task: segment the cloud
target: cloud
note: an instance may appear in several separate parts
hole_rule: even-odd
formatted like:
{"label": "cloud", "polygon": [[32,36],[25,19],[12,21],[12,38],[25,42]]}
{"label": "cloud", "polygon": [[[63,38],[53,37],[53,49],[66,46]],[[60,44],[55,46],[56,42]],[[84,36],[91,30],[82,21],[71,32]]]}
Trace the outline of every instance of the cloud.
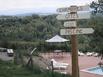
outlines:
{"label": "cloud", "polygon": [[28,8],[39,7],[37,8],[42,7],[56,7],[65,6],[69,6],[74,4],[78,5],[82,5],[88,3],[89,3],[94,0],[0,0],[0,9],[10,9],[17,8],[15,9],[20,8]]}
{"label": "cloud", "polygon": [[13,10],[21,10],[25,9],[23,10],[28,9],[42,9],[43,11],[43,8],[54,8],[65,7],[69,7],[71,5],[83,5],[91,2],[92,1],[96,1],[94,0],[0,0],[0,11],[6,11],[10,10],[8,11]]}

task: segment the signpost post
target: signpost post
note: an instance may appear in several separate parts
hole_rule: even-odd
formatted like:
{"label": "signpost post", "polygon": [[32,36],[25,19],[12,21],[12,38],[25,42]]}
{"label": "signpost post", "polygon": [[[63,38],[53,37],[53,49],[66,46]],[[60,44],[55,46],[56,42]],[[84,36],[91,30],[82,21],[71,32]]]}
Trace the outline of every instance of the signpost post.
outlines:
{"label": "signpost post", "polygon": [[71,35],[71,43],[72,57],[72,77],[79,77],[79,72],[78,57],[78,50],[77,46],[78,48],[77,44],[78,46],[77,41],[77,34],[90,34],[94,32],[95,31],[91,28],[77,28],[77,19],[86,19],[90,18],[90,13],[86,13],[84,16],[84,13],[81,14],[76,11],[80,11],[84,10],[83,7],[71,6],[72,7],[67,8],[69,7],[65,8],[61,8],[57,9],[57,12],[61,12],[59,13],[64,12],[69,12],[66,14],[62,14],[57,16],[56,18],[59,20],[68,20],[70,21],[66,21],[64,24],[64,27],[66,27],[66,29],[61,29],[60,32],[61,35]]}
{"label": "signpost post", "polygon": [[[78,60],[78,56],[77,43],[77,35],[75,34],[76,35],[71,35],[71,46],[72,50],[71,48],[72,52],[72,77],[79,77],[79,69]],[[74,16],[71,16],[74,18],[74,17],[75,16],[75,18],[74,20],[76,21],[77,17],[78,17],[77,14],[77,8],[78,7],[74,6],[69,7],[71,8],[70,14],[74,14],[75,15]],[[72,29],[75,29],[77,27],[72,27]],[[71,19],[72,19],[72,18],[71,18]]]}

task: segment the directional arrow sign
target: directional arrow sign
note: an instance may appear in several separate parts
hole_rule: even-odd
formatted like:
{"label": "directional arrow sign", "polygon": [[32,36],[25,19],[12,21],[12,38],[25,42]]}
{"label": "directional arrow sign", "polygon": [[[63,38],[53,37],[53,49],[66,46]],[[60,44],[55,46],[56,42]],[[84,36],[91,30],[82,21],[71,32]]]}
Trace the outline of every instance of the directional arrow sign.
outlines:
{"label": "directional arrow sign", "polygon": [[59,8],[58,7],[57,12],[77,12],[78,7],[76,6],[72,6],[70,7]]}
{"label": "directional arrow sign", "polygon": [[70,10],[70,8],[69,7],[65,7],[63,8],[59,8],[58,7],[57,12],[69,12]]}
{"label": "directional arrow sign", "polygon": [[61,35],[70,35],[83,34],[90,34],[94,32],[95,31],[91,28],[77,28],[73,29],[61,29],[60,32]]}
{"label": "directional arrow sign", "polygon": [[[79,12],[76,14],[59,14],[56,18],[59,20],[66,20],[79,19],[89,19],[90,17],[90,12]],[[78,17],[77,15],[78,13]]]}
{"label": "directional arrow sign", "polygon": [[56,17],[58,20],[67,20],[78,19],[78,18],[77,14],[61,14]]}
{"label": "directional arrow sign", "polygon": [[76,21],[66,21],[68,22],[64,22],[64,27],[76,27]]}
{"label": "directional arrow sign", "polygon": [[89,11],[90,10],[90,6],[86,5],[87,6],[78,6],[78,11]]}
{"label": "directional arrow sign", "polygon": [[[73,7],[72,8],[74,11],[89,11],[90,7],[88,6],[79,6],[77,7],[75,6]],[[62,13],[60,12],[66,12],[70,13],[71,12],[71,7],[62,7],[64,8],[58,8],[57,11],[58,12]]]}

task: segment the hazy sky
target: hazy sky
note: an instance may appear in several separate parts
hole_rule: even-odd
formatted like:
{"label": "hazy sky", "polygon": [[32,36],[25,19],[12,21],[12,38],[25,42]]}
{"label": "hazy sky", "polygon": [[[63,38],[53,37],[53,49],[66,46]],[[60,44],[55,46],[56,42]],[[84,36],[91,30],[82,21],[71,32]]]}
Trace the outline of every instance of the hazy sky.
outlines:
{"label": "hazy sky", "polygon": [[43,11],[44,8],[44,12],[46,9],[46,11],[49,10],[56,9],[60,7],[67,7],[71,5],[83,5],[91,3],[93,1],[98,1],[96,0],[0,0],[0,13],[4,14],[4,13],[8,12],[9,13],[13,13],[22,12],[22,13],[28,10],[29,11],[36,10],[34,11],[39,10]]}

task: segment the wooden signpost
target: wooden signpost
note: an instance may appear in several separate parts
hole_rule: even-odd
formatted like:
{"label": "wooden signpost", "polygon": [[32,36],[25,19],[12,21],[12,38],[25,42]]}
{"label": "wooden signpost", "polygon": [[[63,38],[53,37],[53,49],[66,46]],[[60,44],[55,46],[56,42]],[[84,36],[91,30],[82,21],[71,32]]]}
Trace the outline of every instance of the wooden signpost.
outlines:
{"label": "wooden signpost", "polygon": [[69,7],[65,8],[61,8],[57,9],[57,12],[61,12],[59,13],[65,12],[69,12],[66,14],[61,14],[56,17],[58,20],[69,20],[65,22],[64,25],[64,27],[67,29],[61,29],[60,32],[61,35],[71,35],[71,46],[72,50],[71,48],[72,52],[72,77],[79,77],[79,72],[78,57],[78,50],[77,46],[78,48],[77,44],[78,46],[77,41],[77,34],[90,34],[94,32],[95,31],[91,28],[77,28],[77,19],[86,19],[90,18],[90,13],[85,13],[85,16],[83,12],[81,13],[83,14],[81,14],[76,11],[83,11],[84,10],[83,7],[71,6],[72,7],[67,8]]}

